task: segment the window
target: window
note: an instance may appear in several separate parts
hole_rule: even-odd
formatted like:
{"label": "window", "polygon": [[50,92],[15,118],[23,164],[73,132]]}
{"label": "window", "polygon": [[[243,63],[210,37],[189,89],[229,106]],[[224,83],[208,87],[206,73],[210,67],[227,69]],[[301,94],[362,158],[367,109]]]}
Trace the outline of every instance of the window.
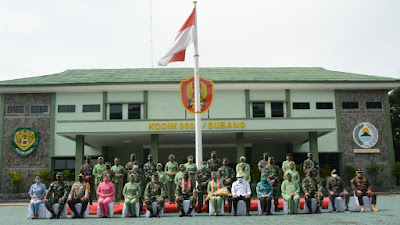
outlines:
{"label": "window", "polygon": [[75,112],[75,105],[58,105],[58,112]]}
{"label": "window", "polygon": [[7,114],[8,113],[24,113],[24,106],[8,106]]}
{"label": "window", "polygon": [[140,108],[140,104],[129,104],[128,107],[128,119],[140,119],[141,115]]}
{"label": "window", "polygon": [[54,158],[54,172],[63,172],[64,174],[64,180],[68,181],[75,180],[74,176],[75,174],[75,158],[71,157],[67,157],[69,158]]}
{"label": "window", "polygon": [[382,109],[382,103],[380,102],[366,102],[366,108],[369,109]]}
{"label": "window", "polygon": [[293,109],[310,109],[310,103],[306,102],[300,102],[296,103],[293,103]]}
{"label": "window", "polygon": [[271,102],[271,117],[284,117],[283,104],[282,102]]}
{"label": "window", "polygon": [[83,112],[100,112],[100,105],[98,104],[96,105],[83,105]]}
{"label": "window", "polygon": [[122,119],[122,104],[110,104],[110,119]]}
{"label": "window", "polygon": [[342,102],[342,108],[345,109],[358,109],[359,107],[359,106],[358,102]]}
{"label": "window", "polygon": [[265,103],[261,102],[256,102],[252,103],[253,114],[253,118],[258,117],[265,117]]}
{"label": "window", "polygon": [[317,102],[316,105],[316,109],[333,109],[333,103],[331,102]]}
{"label": "window", "polygon": [[48,106],[31,106],[31,113],[35,114],[39,114],[48,113]]}

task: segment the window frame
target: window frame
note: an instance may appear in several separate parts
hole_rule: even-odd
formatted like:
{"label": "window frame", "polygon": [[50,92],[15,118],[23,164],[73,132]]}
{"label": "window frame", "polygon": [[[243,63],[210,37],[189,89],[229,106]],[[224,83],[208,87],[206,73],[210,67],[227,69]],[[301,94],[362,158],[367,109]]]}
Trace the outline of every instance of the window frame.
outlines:
{"label": "window frame", "polygon": [[[49,106],[47,105],[31,105],[31,108],[30,113],[33,114],[49,114]],[[39,107],[39,112],[33,112],[33,108],[35,107]],[[47,111],[43,112],[42,111],[43,106],[44,108],[45,106]]]}
{"label": "window frame", "polygon": [[[358,101],[357,102],[353,102],[349,101],[350,102],[344,102],[343,100],[342,105],[342,109],[350,110],[359,109],[360,107],[360,105]],[[355,103],[357,103],[357,107],[353,107],[355,106],[351,105]],[[345,104],[350,104],[349,107],[345,107],[344,108]]]}
{"label": "window frame", "polygon": [[[251,103],[252,113],[252,118],[265,118],[266,114],[265,106],[265,102],[253,102]],[[254,108],[256,104],[262,105],[263,106],[263,114],[255,114],[256,111],[261,112],[262,110],[254,110]]]}
{"label": "window frame", "polygon": [[[128,119],[136,120],[137,119],[141,119],[142,116],[141,115],[142,105],[139,103],[129,103],[128,106]],[[138,113],[137,112],[134,114],[138,114],[138,117],[139,118],[133,118],[133,116],[131,116],[135,113],[133,113],[134,111],[131,112],[130,110],[130,106],[133,106],[131,105],[136,105],[140,108],[139,109]]]}
{"label": "window frame", "polygon": [[[375,102],[366,102],[366,109],[375,109],[376,110],[383,109],[383,105],[381,101],[376,101],[378,102],[373,101]],[[379,103],[380,107],[374,107],[376,103]],[[373,107],[368,107],[368,103],[373,104]]]}
{"label": "window frame", "polygon": [[[333,102],[316,102],[316,109],[319,110],[326,110],[333,109]],[[326,105],[330,105],[330,107],[326,107]],[[321,107],[322,106],[324,107]]]}
{"label": "window frame", "polygon": [[[297,110],[309,110],[310,108],[310,102],[293,102],[292,105],[292,109]],[[300,106],[301,106],[301,107],[297,107]],[[305,107],[302,106],[307,106]]]}
{"label": "window frame", "polygon": [[[19,105],[8,105],[7,108],[7,114],[24,114],[25,112],[25,106],[21,105],[23,106]],[[10,112],[10,107],[15,107],[15,112]],[[21,109],[22,107],[22,112],[18,112],[18,109]]]}
{"label": "window frame", "polygon": [[[271,117],[275,117],[273,118],[279,117],[277,118],[283,117],[285,116],[284,103],[282,102],[271,102]],[[282,108],[280,109],[282,110],[280,115],[279,113],[280,116],[276,116],[277,112],[276,112],[275,113],[274,115],[274,110],[273,105],[276,104],[281,104]],[[275,111],[278,111],[276,109],[275,109]]]}
{"label": "window frame", "polygon": [[[57,112],[60,113],[75,113],[76,111],[76,106],[74,105],[58,105],[57,108]],[[66,111],[60,111],[60,107],[66,107]],[[73,111],[70,111],[70,108],[73,107]]]}
{"label": "window frame", "polygon": [[[101,105],[99,104],[86,104],[82,106],[82,112],[85,113],[96,113],[101,112]],[[93,111],[93,107],[97,107],[98,105],[99,109],[98,111]],[[90,107],[91,110],[89,111],[85,111],[85,107]]]}
{"label": "window frame", "polygon": [[[109,104],[109,119],[112,120],[116,120],[120,119],[119,120],[123,119],[123,104],[113,103],[111,104]],[[116,113],[112,113],[112,107],[114,106],[120,106],[120,112]],[[115,115],[118,114],[118,116]]]}

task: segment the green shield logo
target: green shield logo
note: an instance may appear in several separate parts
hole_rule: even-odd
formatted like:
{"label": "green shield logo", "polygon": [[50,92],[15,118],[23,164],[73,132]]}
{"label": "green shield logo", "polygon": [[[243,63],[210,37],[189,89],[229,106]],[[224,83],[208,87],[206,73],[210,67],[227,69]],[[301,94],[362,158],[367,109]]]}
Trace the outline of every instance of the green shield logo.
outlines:
{"label": "green shield logo", "polygon": [[25,157],[29,155],[35,151],[37,147],[39,139],[39,132],[38,132],[32,128],[17,128],[17,129],[13,131],[11,138],[12,144],[13,149],[20,155]]}

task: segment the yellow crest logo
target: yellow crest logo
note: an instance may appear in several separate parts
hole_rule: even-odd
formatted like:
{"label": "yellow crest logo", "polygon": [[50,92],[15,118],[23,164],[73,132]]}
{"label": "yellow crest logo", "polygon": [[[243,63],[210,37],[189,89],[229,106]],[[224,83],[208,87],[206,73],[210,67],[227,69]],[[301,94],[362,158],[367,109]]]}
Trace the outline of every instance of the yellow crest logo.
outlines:
{"label": "yellow crest logo", "polygon": [[35,151],[38,143],[38,137],[39,139],[38,133],[37,131],[31,128],[19,128],[14,131],[13,130],[12,139],[12,145],[14,149],[18,154],[22,156],[26,156],[30,154],[34,151]]}

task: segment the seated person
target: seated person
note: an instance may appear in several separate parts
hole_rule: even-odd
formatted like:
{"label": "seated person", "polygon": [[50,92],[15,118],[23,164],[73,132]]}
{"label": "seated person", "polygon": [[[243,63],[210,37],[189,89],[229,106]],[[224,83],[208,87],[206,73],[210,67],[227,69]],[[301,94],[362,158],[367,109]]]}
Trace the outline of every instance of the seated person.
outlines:
{"label": "seated person", "polygon": [[356,177],[354,177],[351,181],[351,186],[354,192],[358,199],[360,206],[361,212],[365,211],[364,205],[362,197],[367,196],[372,198],[371,205],[371,211],[375,212],[380,211],[375,207],[376,203],[376,194],[372,192],[370,183],[369,182],[367,178],[363,176],[363,172],[361,168],[356,171]]}
{"label": "seated person", "polygon": [[333,211],[334,212],[336,211],[335,200],[336,197],[342,197],[346,202],[346,204],[345,211],[349,211],[349,206],[348,208],[349,200],[349,194],[346,189],[345,190],[342,182],[338,177],[338,173],[334,168],[331,173],[331,177],[333,177],[329,180],[328,181],[326,186],[328,193],[329,191],[329,197]]}
{"label": "seated person", "polygon": [[[292,176],[291,173],[286,173],[286,178],[282,184],[281,187],[282,196],[285,201],[286,201],[288,209],[289,214],[297,214],[300,198],[299,194],[300,190],[300,188],[298,182],[292,180]],[[294,204],[294,205],[291,204],[295,203]]]}
{"label": "seated person", "polygon": [[262,173],[260,182],[258,182],[257,187],[257,196],[260,202],[260,205],[263,215],[270,215],[272,199],[273,195],[273,189],[272,185],[269,181],[266,173]]}
{"label": "seated person", "polygon": [[115,193],[115,189],[113,183],[110,182],[110,178],[108,174],[104,174],[103,177],[103,182],[102,182],[98,185],[97,194],[99,196],[98,205],[99,205],[102,216],[102,218],[108,218],[109,212],[109,203],[113,201],[113,196]]}
{"label": "seated person", "polygon": [[41,176],[38,174],[36,174],[35,177],[35,182],[31,187],[28,193],[30,195],[31,199],[29,207],[31,207],[32,213],[33,213],[32,218],[33,219],[38,219],[39,206],[44,203],[44,198],[47,192],[45,184],[41,183]]}
{"label": "seated person", "polygon": [[221,206],[223,198],[222,196],[219,196],[215,194],[216,191],[224,187],[225,187],[222,180],[219,180],[218,177],[217,172],[212,172],[212,180],[208,182],[207,191],[209,196],[211,196],[210,198],[210,202],[212,205],[214,209],[214,215],[217,216],[221,216]]}
{"label": "seated person", "polygon": [[[50,211],[51,215],[50,219],[59,219],[64,208],[69,191],[69,186],[67,182],[63,181],[63,173],[59,171],[56,175],[56,181],[52,182],[49,187],[44,201],[46,208]],[[59,205],[58,213],[56,215],[53,206],[55,204],[58,203]]]}
{"label": "seated person", "polygon": [[317,199],[317,208],[315,212],[316,213],[321,213],[320,208],[323,199],[323,195],[321,191],[322,189],[320,182],[315,176],[316,172],[315,171],[310,169],[311,170],[305,170],[307,171],[306,175],[307,174],[306,178],[304,178],[302,182],[303,188],[303,190],[305,194],[305,201],[308,208],[308,214],[312,214],[311,201],[312,197],[313,198]]}
{"label": "seated person", "polygon": [[[89,197],[90,185],[84,181],[84,176],[81,172],[78,177],[79,181],[73,184],[67,200],[70,208],[73,213],[74,211],[74,217],[72,218],[84,218],[84,213],[86,210],[89,201]],[[76,209],[75,206],[77,203],[81,203],[82,205],[80,213],[78,214]]]}
{"label": "seated person", "polygon": [[292,181],[295,182],[299,183],[300,181],[300,176],[298,172],[298,170],[297,172],[295,166],[294,162],[291,162],[288,164],[289,166],[285,173],[284,174],[284,179],[288,178],[287,177],[287,173],[290,173],[291,175]]}
{"label": "seated person", "polygon": [[[158,173],[156,173],[152,175],[152,181],[146,185],[144,196],[146,207],[149,211],[151,216],[149,217],[160,217],[160,213],[165,203],[166,190],[164,184],[159,181],[159,177]],[[157,208],[155,216],[153,213],[152,203],[156,201],[157,203]]]}
{"label": "seated person", "polygon": [[125,184],[124,188],[123,189],[123,195],[125,199],[125,204],[128,211],[128,216],[131,217],[139,216],[140,215],[135,215],[135,210],[136,204],[137,202],[138,204],[141,193],[141,188],[139,184],[135,182],[136,178],[134,174],[130,174],[128,180],[129,178],[129,182]]}
{"label": "seated person", "polygon": [[[195,185],[194,181],[190,180],[189,178],[189,174],[186,170],[183,173],[183,178],[178,184],[175,192],[176,200],[179,211],[180,209],[180,213],[179,217],[186,216],[191,216],[191,211],[195,208],[197,196]],[[189,209],[185,215],[185,213],[183,207],[183,201],[185,200],[189,200],[190,204]]]}
{"label": "seated person", "polygon": [[239,200],[244,200],[246,204],[246,215],[250,217],[249,209],[250,211],[250,203],[251,189],[249,183],[243,180],[243,173],[239,172],[236,177],[237,177],[237,181],[233,182],[232,187],[233,205],[234,211],[233,215],[236,216],[237,214],[237,205]]}

